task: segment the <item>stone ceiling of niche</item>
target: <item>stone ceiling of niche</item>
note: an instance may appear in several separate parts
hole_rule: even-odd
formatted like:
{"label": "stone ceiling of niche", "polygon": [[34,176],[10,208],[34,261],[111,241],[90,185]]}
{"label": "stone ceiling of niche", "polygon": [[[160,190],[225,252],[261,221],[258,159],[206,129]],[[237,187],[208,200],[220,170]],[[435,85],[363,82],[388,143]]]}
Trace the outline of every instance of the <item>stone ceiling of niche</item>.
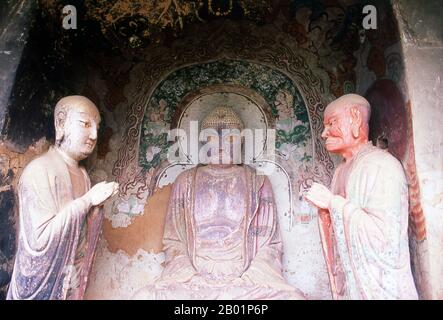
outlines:
{"label": "stone ceiling of niche", "polygon": [[249,19],[261,23],[272,9],[272,1],[266,0],[208,0],[204,1],[196,0],[166,0],[162,1],[124,0],[85,0],[87,15],[90,19],[98,21],[105,36],[112,41],[122,40],[127,45],[131,47],[140,47],[152,41],[160,41],[162,31],[170,32],[174,35],[179,35],[187,23],[204,22],[218,17],[243,18]]}
{"label": "stone ceiling of niche", "polygon": [[[330,34],[331,39],[349,31],[353,22],[358,16],[359,4],[359,0],[150,0],[81,0],[73,1],[39,0],[40,8],[44,15],[54,23],[60,23],[60,13],[64,5],[69,4],[76,5],[79,23],[86,22],[87,28],[82,28],[79,32],[91,32],[91,25],[103,36],[112,47],[135,49],[147,47],[152,43],[163,43],[180,36],[188,25],[195,23],[204,24],[216,19],[225,18],[236,20],[245,20],[252,21],[258,24],[273,23],[277,19],[282,18],[289,23],[294,20],[306,20],[308,29],[322,28],[319,24],[334,24],[334,32]],[[61,31],[54,31],[54,28],[48,28],[54,32],[59,33],[60,43],[68,41],[66,32]]]}

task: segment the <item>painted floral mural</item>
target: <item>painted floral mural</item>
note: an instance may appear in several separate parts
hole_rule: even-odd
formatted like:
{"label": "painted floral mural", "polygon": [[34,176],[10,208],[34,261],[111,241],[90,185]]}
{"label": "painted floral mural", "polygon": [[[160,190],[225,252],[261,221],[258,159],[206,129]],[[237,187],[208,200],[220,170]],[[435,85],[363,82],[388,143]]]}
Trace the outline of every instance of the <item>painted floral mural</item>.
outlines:
{"label": "painted floral mural", "polygon": [[174,72],[159,84],[153,93],[147,105],[142,125],[139,153],[139,165],[147,170],[157,166],[166,158],[167,150],[171,143],[167,141],[167,131],[176,108],[186,95],[198,89],[217,84],[227,84],[236,85],[254,90],[263,97],[272,108],[272,115],[277,119],[276,130],[277,128],[276,147],[285,159],[294,156],[296,161],[309,161],[312,157],[304,151],[311,137],[308,115],[304,102],[299,91],[291,79],[281,72],[264,65],[245,61],[225,59],[213,62],[185,67]]}

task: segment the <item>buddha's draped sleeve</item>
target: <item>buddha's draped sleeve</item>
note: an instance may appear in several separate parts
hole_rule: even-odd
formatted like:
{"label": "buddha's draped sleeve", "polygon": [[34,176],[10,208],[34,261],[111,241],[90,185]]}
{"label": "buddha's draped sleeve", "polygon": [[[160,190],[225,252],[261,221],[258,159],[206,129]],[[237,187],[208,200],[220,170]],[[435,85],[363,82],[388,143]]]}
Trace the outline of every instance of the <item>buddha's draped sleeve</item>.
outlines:
{"label": "buddha's draped sleeve", "polygon": [[186,214],[186,210],[190,210],[191,202],[191,188],[187,188],[186,185],[189,181],[188,171],[178,176],[173,186],[167,211],[163,242],[163,250],[165,254],[165,268],[162,274],[162,281],[169,281],[167,280],[182,282],[189,280],[196,272],[191,262],[190,253],[188,250],[188,233],[191,225],[187,224],[187,215],[189,219],[191,216]]}
{"label": "buddha's draped sleeve", "polygon": [[251,261],[249,268],[243,273],[242,278],[248,282],[265,285],[271,283],[284,283],[281,272],[282,268],[281,262],[282,252],[282,242],[278,224],[276,207],[274,199],[272,187],[268,179],[269,178],[265,178],[262,186],[259,191],[258,206],[258,211],[249,227],[247,233],[248,241],[253,242],[252,246],[255,247],[255,253]]}

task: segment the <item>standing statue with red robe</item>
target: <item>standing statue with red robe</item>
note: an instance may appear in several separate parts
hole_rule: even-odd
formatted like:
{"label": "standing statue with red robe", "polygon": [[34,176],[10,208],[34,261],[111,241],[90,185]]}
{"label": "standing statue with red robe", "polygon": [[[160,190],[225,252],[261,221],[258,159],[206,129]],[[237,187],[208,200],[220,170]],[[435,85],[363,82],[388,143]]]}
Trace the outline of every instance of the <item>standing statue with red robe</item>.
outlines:
{"label": "standing statue with red robe", "polygon": [[315,182],[305,196],[307,200],[319,209],[319,223],[324,255],[329,275],[333,299],[417,299],[417,293],[411,270],[408,237],[408,191],[406,178],[400,162],[388,152],[374,146],[368,141],[370,106],[367,100],[357,94],[348,94],[334,101],[326,107],[324,118],[324,129],[322,136],[326,141],[326,148],[330,152],[339,154],[345,159],[337,168],[334,174],[331,189]]}

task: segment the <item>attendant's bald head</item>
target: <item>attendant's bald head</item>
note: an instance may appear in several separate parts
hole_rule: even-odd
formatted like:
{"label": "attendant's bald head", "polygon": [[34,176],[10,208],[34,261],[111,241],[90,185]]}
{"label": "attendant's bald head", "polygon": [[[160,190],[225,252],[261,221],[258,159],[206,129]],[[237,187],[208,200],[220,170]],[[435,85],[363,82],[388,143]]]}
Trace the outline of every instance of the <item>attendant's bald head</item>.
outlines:
{"label": "attendant's bald head", "polygon": [[89,113],[95,116],[100,117],[99,112],[96,106],[91,100],[84,96],[76,95],[67,96],[60,99],[57,103],[55,107],[54,114],[54,118],[55,120],[60,117],[66,117],[67,113],[72,109]]}
{"label": "attendant's bald head", "polygon": [[99,111],[92,101],[85,97],[77,96],[68,96],[61,99],[56,105],[54,112],[54,120],[56,136],[55,145],[72,159],[79,161],[84,159],[92,153],[97,141],[97,134],[101,119]]}
{"label": "attendant's bald head", "polygon": [[55,107],[54,114],[54,121],[56,132],[56,145],[60,142],[63,137],[64,124],[70,111],[74,110],[78,112],[89,114],[99,122],[100,120],[100,114],[95,104],[91,100],[84,96],[76,95],[62,97],[57,103]]}
{"label": "attendant's bald head", "polygon": [[356,94],[347,94],[335,100],[328,105],[324,114],[324,129],[321,135],[325,140],[326,149],[330,152],[340,154],[346,158],[352,157],[357,147],[367,143],[369,134],[369,122],[371,111],[369,102],[364,98]]}
{"label": "attendant's bald head", "polygon": [[342,110],[346,112],[350,112],[351,108],[353,107],[357,108],[360,112],[362,119],[362,128],[366,133],[367,136],[369,133],[369,122],[371,114],[371,107],[368,101],[363,97],[359,95],[355,94],[346,94],[335,100],[328,105],[325,111],[325,114],[337,111]]}

